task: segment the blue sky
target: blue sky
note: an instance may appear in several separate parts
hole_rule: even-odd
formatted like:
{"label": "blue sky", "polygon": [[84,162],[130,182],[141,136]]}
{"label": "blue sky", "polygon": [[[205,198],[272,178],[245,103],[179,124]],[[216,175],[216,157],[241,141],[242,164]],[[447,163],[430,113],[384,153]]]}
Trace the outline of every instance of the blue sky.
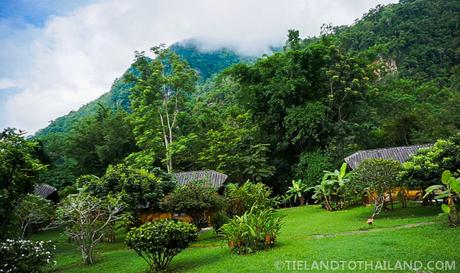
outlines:
{"label": "blue sky", "polygon": [[43,26],[49,16],[54,15],[62,15],[77,8],[88,4],[94,2],[94,0],[0,0],[0,18],[10,20],[17,23],[19,27],[23,24],[31,24],[35,26]]}
{"label": "blue sky", "polygon": [[200,40],[203,51],[228,46],[236,49],[242,54],[252,55],[266,53],[272,45],[282,44],[285,40],[288,29],[298,29],[303,37],[318,35],[323,22],[338,25],[351,24],[364,13],[378,4],[390,4],[398,0],[192,0],[171,0],[0,0],[0,130],[4,127],[15,127],[32,133],[46,126],[52,120],[78,108],[108,91],[115,78],[119,77],[128,68],[134,57],[134,51],[146,51],[153,46],[162,43],[169,44],[191,38]]}
{"label": "blue sky", "polygon": [[[76,9],[77,8],[88,4],[94,2],[94,0],[0,0],[0,40],[4,40],[22,36],[25,38],[20,42],[25,43],[32,40],[34,36],[30,35],[30,29],[38,28],[42,28],[50,16],[61,16]],[[24,58],[28,56],[27,52],[23,52],[24,56],[18,55],[9,55],[9,52],[5,52],[2,57],[0,67],[0,78],[11,73],[14,74],[14,67],[18,67],[17,63],[24,62]],[[5,107],[4,105],[8,98],[21,91],[21,88],[15,87],[8,87],[9,84],[3,84],[0,81],[0,129],[7,126],[6,122],[4,118],[5,114]]]}

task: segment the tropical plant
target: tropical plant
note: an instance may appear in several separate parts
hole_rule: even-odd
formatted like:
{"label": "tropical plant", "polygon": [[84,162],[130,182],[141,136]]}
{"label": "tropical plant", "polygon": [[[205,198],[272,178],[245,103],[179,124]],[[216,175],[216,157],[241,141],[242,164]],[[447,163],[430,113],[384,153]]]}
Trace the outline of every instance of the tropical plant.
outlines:
{"label": "tropical plant", "polygon": [[24,239],[31,226],[36,225],[40,225],[45,224],[51,220],[54,214],[54,210],[52,206],[50,201],[40,196],[33,194],[29,194],[25,197],[24,197],[15,209],[15,214],[19,220],[20,226],[20,231],[19,238]]}
{"label": "tropical plant", "polygon": [[308,191],[308,187],[299,179],[300,180],[292,180],[292,186],[289,187],[286,193],[288,195],[293,197],[294,203],[297,203],[297,200],[299,200],[300,205],[304,205],[305,201],[305,199],[303,195],[305,193]]}
{"label": "tropical plant", "polygon": [[314,194],[312,197],[318,201],[316,202],[321,202],[326,209],[330,211],[343,209],[345,206],[345,186],[349,181],[350,173],[346,173],[347,165],[348,164],[344,163],[341,166],[340,170],[330,171],[324,171],[324,174],[320,184],[310,189],[314,189]]}
{"label": "tropical plant", "polygon": [[185,213],[191,217],[193,223],[198,227],[206,226],[208,223],[205,213],[210,213],[220,211],[224,206],[224,201],[222,197],[217,194],[217,189],[208,184],[207,182],[197,180],[178,187],[171,193],[165,196],[161,203],[161,208],[166,211],[173,212],[180,212]]}
{"label": "tropical plant", "polygon": [[165,270],[173,258],[184,249],[188,247],[190,243],[197,241],[197,230],[195,226],[188,223],[172,220],[159,220],[161,221],[143,223],[144,224],[137,228],[133,228],[126,234],[126,243],[128,247],[132,249],[148,263],[150,271],[156,271]]}
{"label": "tropical plant", "polygon": [[225,191],[225,197],[227,200],[227,208],[226,208],[228,215],[232,216],[235,215],[242,215],[246,211],[250,210],[254,206],[262,209],[267,208],[272,208],[275,204],[275,200],[271,196],[272,191],[268,186],[262,183],[255,183],[248,181],[240,186],[236,184],[231,183],[226,186]]}
{"label": "tropical plant", "polygon": [[[460,219],[454,200],[460,197],[460,177],[455,177],[449,170],[445,170],[442,174],[441,181],[443,185],[433,185],[429,187],[425,190],[426,192],[425,197],[430,194],[434,194],[435,198],[447,198],[447,204],[442,204],[442,211],[448,215],[449,221],[450,226],[456,226],[460,224]],[[460,170],[457,171],[460,172]]]}
{"label": "tropical plant", "polygon": [[94,260],[94,249],[104,236],[109,225],[121,218],[120,212],[123,210],[119,200],[112,198],[100,199],[83,192],[80,193],[68,196],[61,204],[57,211],[58,221],[64,225],[69,236],[73,240],[78,244],[82,254],[82,258],[85,264],[93,264]]}
{"label": "tropical plant", "polygon": [[278,198],[276,199],[278,206],[280,205],[284,205],[282,206],[287,207],[288,203],[290,207],[291,206],[291,202],[293,198],[293,195],[289,194],[285,193],[287,194],[280,195],[276,197]]}
{"label": "tropical plant", "polygon": [[55,250],[55,246],[49,241],[14,240],[8,239],[5,241],[0,243],[0,255],[1,259],[0,266],[0,272],[17,273],[22,273],[29,272],[34,273],[46,271],[56,262],[52,260],[52,251]]}
{"label": "tropical plant", "polygon": [[228,244],[232,252],[239,254],[243,254],[250,253],[270,247],[273,247],[282,224],[282,217],[277,216],[272,208],[260,209],[254,206],[251,210],[247,211],[241,216],[235,215],[230,221],[219,229],[221,235]]}

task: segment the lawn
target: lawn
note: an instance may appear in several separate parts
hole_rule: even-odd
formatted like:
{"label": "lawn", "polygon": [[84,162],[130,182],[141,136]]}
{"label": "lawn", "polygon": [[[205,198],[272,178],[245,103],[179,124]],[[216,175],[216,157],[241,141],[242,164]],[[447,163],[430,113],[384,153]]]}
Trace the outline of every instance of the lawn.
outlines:
{"label": "lawn", "polygon": [[[308,206],[284,209],[280,209],[279,213],[285,215],[285,221],[275,248],[258,253],[241,256],[230,254],[227,246],[221,243],[211,230],[201,234],[198,242],[175,257],[170,267],[171,272],[280,272],[301,271],[306,268],[310,272],[320,272],[311,269],[313,263],[332,261],[371,261],[375,264],[380,261],[388,261],[393,264],[399,261],[420,261],[426,264],[429,261],[455,261],[457,269],[445,272],[460,272],[460,256],[457,243],[460,239],[460,229],[448,228],[446,216],[438,217],[439,207],[421,207],[413,203],[408,209],[397,208],[393,211],[383,212],[372,226],[367,225],[366,221],[372,210],[372,207],[359,207],[342,211],[328,212],[317,206]],[[55,272],[143,272],[147,267],[146,263],[131,250],[127,249],[123,242],[123,232],[120,233],[115,243],[100,243],[96,257],[97,263],[91,266],[81,265],[79,252],[75,245],[68,243],[66,238],[57,231],[48,231],[36,235],[33,239],[52,240],[56,242],[57,252]],[[352,272],[368,272],[358,268]],[[350,270],[340,270],[337,272],[346,272]],[[405,270],[400,272],[414,272]]]}

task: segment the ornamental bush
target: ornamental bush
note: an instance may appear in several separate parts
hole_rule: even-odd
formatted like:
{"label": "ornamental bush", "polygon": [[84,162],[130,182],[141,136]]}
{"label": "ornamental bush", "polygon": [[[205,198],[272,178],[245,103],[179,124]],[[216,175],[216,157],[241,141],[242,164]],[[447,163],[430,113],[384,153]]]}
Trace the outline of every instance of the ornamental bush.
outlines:
{"label": "ornamental bush", "polygon": [[219,230],[221,235],[228,244],[232,252],[239,254],[245,254],[268,248],[273,247],[282,223],[282,217],[277,216],[272,208],[264,209],[260,209],[256,207],[252,207],[249,211],[245,212],[242,216],[234,216],[229,223],[223,225]]}
{"label": "ornamental bush", "polygon": [[8,239],[6,241],[0,243],[0,272],[16,273],[33,272],[41,272],[55,263],[52,259],[51,251],[55,249],[55,246],[51,244],[51,241],[46,241],[14,240]]}
{"label": "ornamental bush", "polygon": [[197,240],[197,229],[194,225],[187,223],[174,220],[165,219],[159,221],[146,223],[137,228],[133,228],[127,233],[126,240],[127,246],[132,249],[148,263],[151,271],[158,271],[166,269],[173,257],[189,246],[189,244]]}

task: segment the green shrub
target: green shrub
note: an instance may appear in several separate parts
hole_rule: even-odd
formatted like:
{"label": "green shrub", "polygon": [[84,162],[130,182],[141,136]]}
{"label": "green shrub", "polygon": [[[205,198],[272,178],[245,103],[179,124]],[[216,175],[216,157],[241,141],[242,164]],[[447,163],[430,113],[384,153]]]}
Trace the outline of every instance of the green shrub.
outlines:
{"label": "green shrub", "polygon": [[260,209],[253,207],[252,209],[246,212],[241,216],[236,215],[226,224],[221,227],[220,230],[221,235],[228,244],[232,252],[239,254],[245,254],[265,249],[269,247],[273,247],[281,226],[282,221],[282,217],[276,216],[274,210],[270,208],[266,209]]}
{"label": "green shrub", "polygon": [[54,264],[51,252],[55,247],[51,245],[51,241],[43,242],[45,241],[15,240],[8,239],[4,242],[0,243],[0,272],[20,273],[31,272],[41,272],[45,270],[45,268],[49,267]]}
{"label": "green shrub", "polygon": [[190,224],[173,220],[161,220],[154,222],[148,222],[140,226],[141,227],[131,229],[127,234],[126,241],[127,246],[132,249],[148,263],[151,271],[157,271],[166,269],[173,257],[189,246],[189,244],[197,240],[197,236],[196,227]]}
{"label": "green shrub", "polygon": [[262,209],[265,208],[269,208],[273,207],[276,203],[274,199],[270,197],[272,192],[270,188],[266,185],[262,183],[253,183],[248,181],[239,187],[237,184],[228,184],[225,190],[225,196],[227,200],[227,212],[229,216],[238,215],[243,215],[246,211],[250,210],[254,206]]}
{"label": "green shrub", "polygon": [[219,230],[222,226],[230,221],[230,219],[226,213],[222,210],[219,211],[212,214],[211,219],[212,226],[215,232],[218,232]]}
{"label": "green shrub", "polygon": [[186,213],[188,215],[192,218],[192,222],[198,227],[205,226],[208,224],[205,213],[207,212],[212,213],[221,210],[224,206],[224,201],[222,197],[218,195],[215,188],[202,181],[193,181],[177,188],[171,193],[164,198],[161,204],[161,208],[166,211],[170,211]]}

